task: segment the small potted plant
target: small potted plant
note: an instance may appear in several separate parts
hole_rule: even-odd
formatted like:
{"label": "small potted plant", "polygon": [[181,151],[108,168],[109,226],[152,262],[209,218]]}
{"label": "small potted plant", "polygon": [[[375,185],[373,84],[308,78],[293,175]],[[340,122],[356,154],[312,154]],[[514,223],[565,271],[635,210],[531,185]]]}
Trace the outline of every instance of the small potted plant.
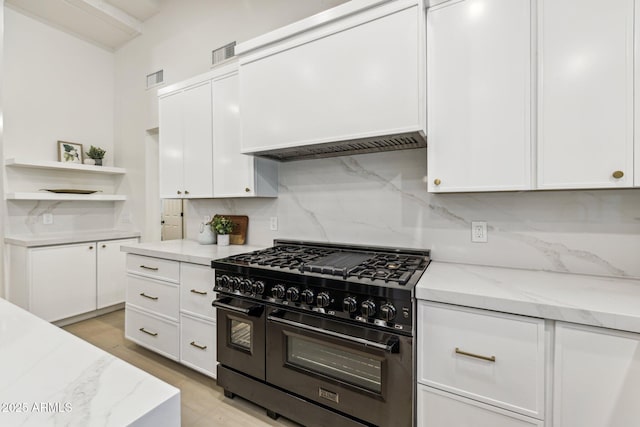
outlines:
{"label": "small potted plant", "polygon": [[233,230],[235,225],[230,218],[222,216],[214,216],[214,217],[211,223],[212,228],[217,234],[217,244],[220,246],[229,246],[229,235]]}
{"label": "small potted plant", "polygon": [[106,150],[102,149],[102,148],[91,145],[91,146],[87,153],[86,153],[89,158],[94,159],[95,163],[95,165],[100,166],[102,166],[102,159],[103,159],[106,152]]}

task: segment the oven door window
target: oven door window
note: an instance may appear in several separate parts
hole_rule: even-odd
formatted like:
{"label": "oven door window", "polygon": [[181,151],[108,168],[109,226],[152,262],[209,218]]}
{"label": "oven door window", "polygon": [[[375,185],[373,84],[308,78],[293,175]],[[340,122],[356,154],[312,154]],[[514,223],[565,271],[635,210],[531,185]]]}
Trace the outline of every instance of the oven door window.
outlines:
{"label": "oven door window", "polygon": [[234,347],[249,352],[252,350],[252,323],[235,318],[230,316],[228,338],[229,336],[229,344]]}
{"label": "oven door window", "polygon": [[381,394],[382,386],[382,369],[383,359],[370,355],[327,343],[307,338],[297,335],[287,335],[287,349],[286,360],[288,364],[328,377],[366,389]]}

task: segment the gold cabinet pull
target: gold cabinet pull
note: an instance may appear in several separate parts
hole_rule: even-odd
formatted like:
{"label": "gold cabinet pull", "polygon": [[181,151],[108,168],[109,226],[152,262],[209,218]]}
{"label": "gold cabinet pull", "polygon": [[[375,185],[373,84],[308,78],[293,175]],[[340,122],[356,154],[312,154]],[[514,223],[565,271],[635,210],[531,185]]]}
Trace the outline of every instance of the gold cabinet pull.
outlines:
{"label": "gold cabinet pull", "polygon": [[434,181],[434,185],[439,185],[441,184],[441,180],[438,178],[437,177]]}
{"label": "gold cabinet pull", "polygon": [[154,337],[158,335],[158,333],[156,332],[152,332],[148,331],[143,327],[139,329],[142,332],[149,335],[154,336]]}
{"label": "gold cabinet pull", "polygon": [[106,248],[107,247],[105,243],[104,245],[103,243],[102,248]]}
{"label": "gold cabinet pull", "polygon": [[195,289],[191,289],[190,292],[193,293],[201,295],[207,295],[207,292],[205,291],[200,291]]}
{"label": "gold cabinet pull", "polygon": [[154,271],[158,271],[159,269],[160,268],[154,267],[149,267],[144,265],[140,265],[140,269],[141,268]]}
{"label": "gold cabinet pull", "polygon": [[251,191],[249,187],[246,187],[245,190],[245,192],[250,192]]}
{"label": "gold cabinet pull", "polygon": [[89,246],[89,250],[93,250],[93,246]]}
{"label": "gold cabinet pull", "polygon": [[143,292],[139,294],[141,295],[140,296],[153,300],[154,300],[154,301],[159,299],[159,297],[156,297],[147,295]]}
{"label": "gold cabinet pull", "polygon": [[185,192],[185,195],[187,195],[189,194],[189,191],[185,190],[184,194]]}
{"label": "gold cabinet pull", "polygon": [[180,195],[183,193],[179,190],[177,190],[177,194]]}
{"label": "gold cabinet pull", "polygon": [[201,350],[205,350],[207,347],[206,345],[204,346],[198,344],[194,341],[193,341],[189,344],[192,346],[197,348]]}
{"label": "gold cabinet pull", "polygon": [[624,175],[624,173],[625,172],[617,170],[619,171],[614,171],[612,175],[614,177],[612,178],[618,179],[622,178]]}
{"label": "gold cabinet pull", "polygon": [[495,356],[485,356],[467,352],[459,349],[457,346],[455,349],[455,353],[457,354],[488,361],[493,362],[497,361]]}

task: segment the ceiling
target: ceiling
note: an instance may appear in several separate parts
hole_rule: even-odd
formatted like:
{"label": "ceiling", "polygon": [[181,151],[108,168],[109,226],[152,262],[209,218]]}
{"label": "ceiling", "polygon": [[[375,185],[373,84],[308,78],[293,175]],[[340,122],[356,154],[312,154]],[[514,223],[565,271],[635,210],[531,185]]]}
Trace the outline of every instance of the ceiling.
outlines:
{"label": "ceiling", "polygon": [[142,33],[142,26],[143,22],[156,14],[160,9],[161,0],[5,0],[6,5],[55,27],[79,37],[109,50],[115,50]]}

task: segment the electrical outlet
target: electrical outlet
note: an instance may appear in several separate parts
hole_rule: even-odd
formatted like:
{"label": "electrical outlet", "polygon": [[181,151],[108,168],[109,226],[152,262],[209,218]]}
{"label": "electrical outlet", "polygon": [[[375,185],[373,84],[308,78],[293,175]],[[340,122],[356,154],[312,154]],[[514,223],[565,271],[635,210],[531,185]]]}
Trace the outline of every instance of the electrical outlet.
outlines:
{"label": "electrical outlet", "polygon": [[270,230],[273,231],[277,231],[278,229],[278,218],[276,217],[270,217]]}
{"label": "electrical outlet", "polygon": [[45,225],[49,225],[53,224],[53,214],[51,213],[44,213],[42,217],[43,224]]}
{"label": "electrical outlet", "polygon": [[471,241],[477,243],[484,243],[488,242],[487,221],[471,221]]}

